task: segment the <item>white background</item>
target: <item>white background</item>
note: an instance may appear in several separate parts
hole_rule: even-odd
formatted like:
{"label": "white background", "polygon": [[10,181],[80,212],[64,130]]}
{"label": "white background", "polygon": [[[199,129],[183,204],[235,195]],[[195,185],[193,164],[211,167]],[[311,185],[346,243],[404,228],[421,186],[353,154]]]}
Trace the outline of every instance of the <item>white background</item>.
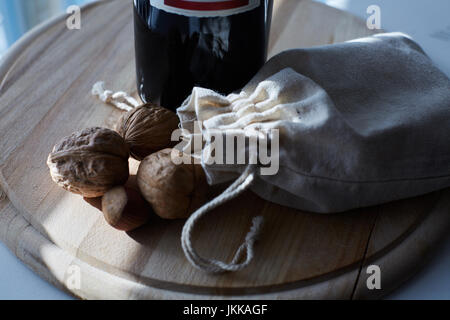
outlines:
{"label": "white background", "polygon": [[[391,31],[400,31],[410,34],[425,50],[440,68],[450,76],[450,0],[319,0],[333,6],[347,10],[360,17],[367,18],[366,10],[369,5],[380,5],[382,18],[382,28]],[[4,245],[0,243],[0,299],[71,299],[71,297],[50,285],[33,273],[12,254]],[[395,292],[386,298],[391,299],[450,299],[450,234],[437,249],[434,256],[418,274]]]}

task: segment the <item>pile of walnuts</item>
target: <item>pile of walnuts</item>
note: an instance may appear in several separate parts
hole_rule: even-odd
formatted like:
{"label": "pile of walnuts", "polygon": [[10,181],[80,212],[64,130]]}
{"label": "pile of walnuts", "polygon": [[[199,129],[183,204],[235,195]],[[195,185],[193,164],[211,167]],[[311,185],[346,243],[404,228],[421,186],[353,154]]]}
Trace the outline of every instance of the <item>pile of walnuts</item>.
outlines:
{"label": "pile of walnuts", "polygon": [[[205,201],[206,180],[201,166],[192,164],[175,165],[171,159],[173,143],[171,139],[172,132],[178,128],[178,117],[171,111],[153,104],[145,104],[122,115],[117,123],[116,131],[104,128],[89,128],[75,133],[63,139],[54,148],[47,161],[53,181],[66,190],[83,196],[90,203],[98,201],[108,223],[119,230],[130,231],[146,223],[154,212],[162,218],[169,219],[186,218]],[[129,156],[141,161],[135,184],[130,183]]]}

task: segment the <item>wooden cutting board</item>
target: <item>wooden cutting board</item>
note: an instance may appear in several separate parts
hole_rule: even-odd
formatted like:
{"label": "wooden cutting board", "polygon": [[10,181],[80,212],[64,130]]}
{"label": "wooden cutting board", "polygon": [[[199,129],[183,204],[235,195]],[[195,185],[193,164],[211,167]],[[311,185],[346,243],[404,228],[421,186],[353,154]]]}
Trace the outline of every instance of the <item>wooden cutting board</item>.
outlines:
{"label": "wooden cutting board", "polygon": [[[130,233],[118,232],[107,225],[100,212],[91,207],[78,196],[65,192],[52,183],[46,164],[47,155],[58,140],[76,130],[92,126],[113,127],[120,112],[98,101],[89,94],[95,81],[105,80],[108,88],[136,93],[135,80],[132,17],[132,1],[114,0],[97,3],[82,8],[82,30],[67,30],[63,16],[35,29],[12,48],[0,67],[0,185],[8,197],[0,202],[0,236],[16,255],[45,279],[81,298],[91,299],[144,298],[249,298],[253,299],[294,298],[375,298],[383,296],[409,277],[423,262],[449,226],[450,190],[445,190],[417,198],[335,215],[321,215],[301,212],[266,202],[249,192],[217,210],[202,221],[196,241],[202,254],[228,260],[246,235],[253,216],[262,214],[267,220],[263,235],[256,249],[256,258],[248,269],[233,274],[209,275],[192,268],[185,258],[180,245],[180,237],[183,221],[166,221],[155,219],[145,227]],[[285,49],[339,42],[370,34],[364,22],[348,14],[314,2],[293,0],[277,1],[271,38],[271,55]],[[367,265],[380,265],[382,290],[367,290]],[[76,273],[80,272],[80,286],[67,288]]]}

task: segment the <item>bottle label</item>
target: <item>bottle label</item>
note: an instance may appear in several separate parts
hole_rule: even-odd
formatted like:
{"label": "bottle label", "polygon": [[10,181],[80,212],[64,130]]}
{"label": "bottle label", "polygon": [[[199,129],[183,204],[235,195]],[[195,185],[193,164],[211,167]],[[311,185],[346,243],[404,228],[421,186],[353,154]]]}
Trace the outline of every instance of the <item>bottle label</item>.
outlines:
{"label": "bottle label", "polygon": [[191,17],[207,17],[228,16],[252,10],[260,6],[260,0],[219,0],[213,1],[197,0],[193,1],[187,0],[149,0],[152,6],[170,13],[173,13]]}

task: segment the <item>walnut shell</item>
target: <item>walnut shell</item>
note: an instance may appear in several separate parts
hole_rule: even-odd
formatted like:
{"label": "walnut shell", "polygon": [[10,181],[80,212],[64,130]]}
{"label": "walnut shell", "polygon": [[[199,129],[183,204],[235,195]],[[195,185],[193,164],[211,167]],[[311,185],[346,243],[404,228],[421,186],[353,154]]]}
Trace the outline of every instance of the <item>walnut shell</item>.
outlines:
{"label": "walnut shell", "polygon": [[130,149],[131,156],[139,161],[151,154],[160,150],[173,146],[174,144],[171,140],[172,132],[178,128],[179,120],[175,113],[162,107],[152,104],[147,104],[136,108],[122,115],[117,123],[116,130],[124,139],[128,145]]}
{"label": "walnut shell", "polygon": [[65,138],[55,146],[47,161],[53,181],[63,188],[71,192],[82,195],[87,198],[93,198],[102,196],[110,189],[118,185],[123,185],[128,180],[129,174],[129,168],[128,164],[129,154],[129,150],[127,145],[123,139],[115,132],[111,130],[103,128],[90,128],[75,133]]}
{"label": "walnut shell", "polygon": [[178,219],[187,218],[206,201],[207,189],[206,179],[201,165],[187,164],[175,165],[171,159],[171,155],[172,149],[164,149],[147,157],[141,163],[137,175],[138,185],[142,195],[151,205],[156,214],[162,218],[167,219]]}
{"label": "walnut shell", "polygon": [[136,229],[148,222],[152,213],[150,206],[138,191],[125,186],[117,186],[103,195],[101,205],[105,220],[114,228],[123,231],[131,231]]}

